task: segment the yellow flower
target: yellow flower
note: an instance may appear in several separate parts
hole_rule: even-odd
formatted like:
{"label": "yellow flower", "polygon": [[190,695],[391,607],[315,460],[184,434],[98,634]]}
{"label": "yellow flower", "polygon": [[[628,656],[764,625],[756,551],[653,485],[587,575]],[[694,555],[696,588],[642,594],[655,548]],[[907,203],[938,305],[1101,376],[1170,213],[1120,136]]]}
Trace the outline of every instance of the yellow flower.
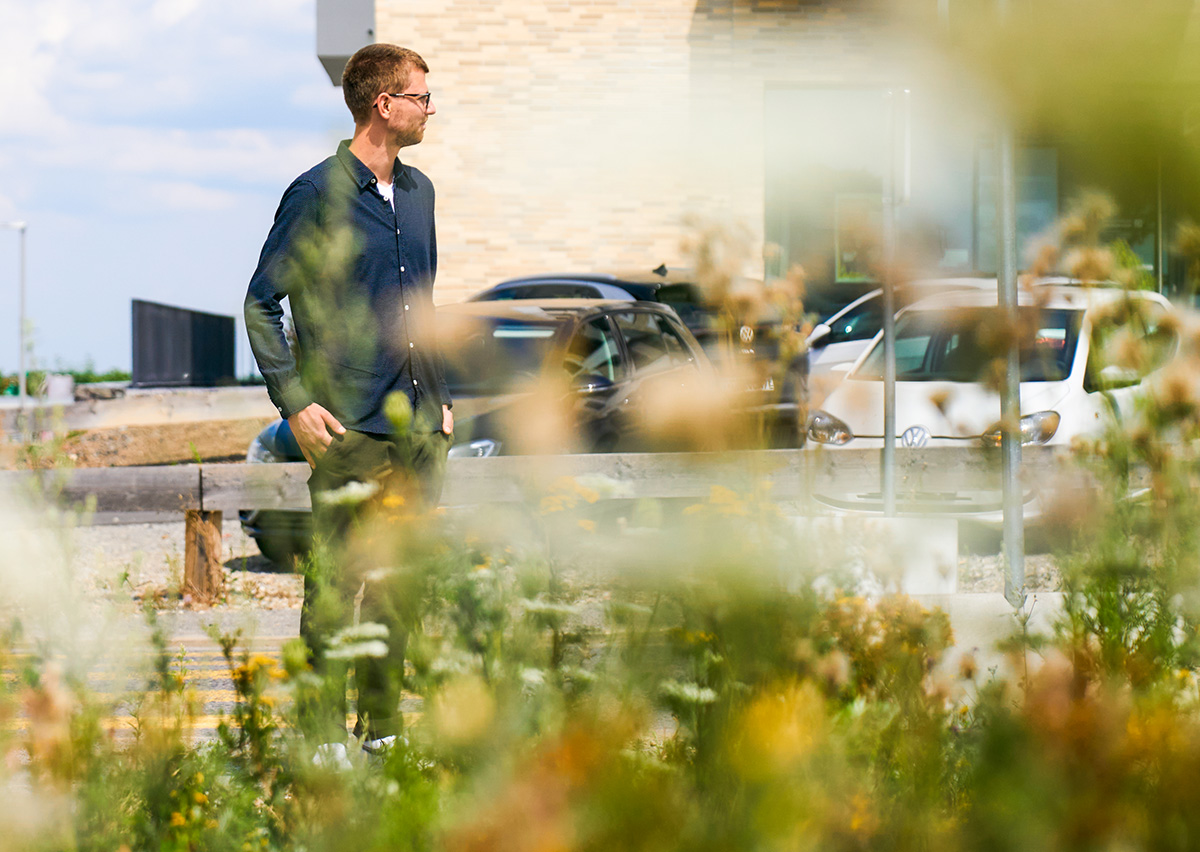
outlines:
{"label": "yellow flower", "polygon": [[194,801],[198,804],[203,804],[207,802],[208,798],[206,794],[200,791],[193,792],[193,797]]}
{"label": "yellow flower", "polygon": [[786,772],[812,755],[824,742],[828,725],[824,700],[811,682],[791,682],[763,692],[744,710],[738,729],[739,735],[734,742],[734,761],[745,777],[761,778]]}
{"label": "yellow flower", "polygon": [[861,837],[869,837],[874,835],[878,829],[879,821],[872,808],[870,800],[863,793],[856,793],[852,801],[852,813],[849,824],[851,832]]}
{"label": "yellow flower", "polygon": [[589,532],[595,532],[596,528],[596,524],[594,521],[582,519],[578,521],[578,525],[583,529]]}
{"label": "yellow flower", "polygon": [[472,744],[485,734],[492,722],[495,710],[495,700],[484,682],[475,675],[464,675],[448,682],[439,693],[434,696],[431,705],[433,722],[439,736],[452,745]]}
{"label": "yellow flower", "polygon": [[404,496],[395,494],[389,494],[382,499],[382,506],[387,509],[395,509],[403,507],[405,504]]}
{"label": "yellow flower", "polygon": [[177,811],[172,813],[170,817],[170,825],[174,827],[180,827],[185,825],[186,821],[182,813]]}

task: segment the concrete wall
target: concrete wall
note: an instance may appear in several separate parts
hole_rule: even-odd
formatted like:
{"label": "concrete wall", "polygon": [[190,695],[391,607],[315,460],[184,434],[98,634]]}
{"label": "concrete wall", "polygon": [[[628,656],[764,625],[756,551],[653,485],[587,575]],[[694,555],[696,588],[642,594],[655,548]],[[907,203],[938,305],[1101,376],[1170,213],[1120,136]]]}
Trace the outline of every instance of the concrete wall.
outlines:
{"label": "concrete wall", "polygon": [[506,277],[532,272],[637,269],[686,263],[682,240],[696,230],[689,217],[714,218],[748,230],[752,250],[747,274],[761,273],[764,173],[762,148],[764,87],[779,84],[815,84],[886,77],[882,16],[863,3],[762,0],[493,0],[376,0],[376,38],[414,48],[430,63],[429,83],[437,109],[422,144],[403,156],[431,176],[437,188],[440,260],[437,299],[452,302]]}

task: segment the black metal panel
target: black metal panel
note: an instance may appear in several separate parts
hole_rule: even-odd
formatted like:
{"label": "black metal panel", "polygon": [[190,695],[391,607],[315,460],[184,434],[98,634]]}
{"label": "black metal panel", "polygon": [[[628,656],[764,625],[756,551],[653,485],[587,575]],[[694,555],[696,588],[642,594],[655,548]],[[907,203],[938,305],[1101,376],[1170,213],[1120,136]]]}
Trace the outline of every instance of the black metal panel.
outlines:
{"label": "black metal panel", "polygon": [[205,387],[235,383],[235,319],[231,317],[190,310],[141,300],[132,300],[132,386],[190,386]]}

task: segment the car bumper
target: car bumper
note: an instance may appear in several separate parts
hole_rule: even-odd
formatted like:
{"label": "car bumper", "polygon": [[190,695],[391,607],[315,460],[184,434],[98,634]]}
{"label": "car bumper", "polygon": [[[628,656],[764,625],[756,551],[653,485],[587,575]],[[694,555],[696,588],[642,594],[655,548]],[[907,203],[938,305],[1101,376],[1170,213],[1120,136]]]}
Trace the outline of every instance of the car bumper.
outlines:
{"label": "car bumper", "polygon": [[[968,521],[975,525],[991,529],[1001,529],[1004,518],[1003,492],[994,490],[973,490],[927,492],[898,490],[895,499],[895,513],[898,517],[943,519]],[[884,506],[881,491],[837,493],[813,493],[812,500],[819,513],[837,516],[884,516]],[[1021,496],[1022,514],[1025,524],[1038,524],[1044,516],[1042,501],[1034,491],[1024,491]]]}

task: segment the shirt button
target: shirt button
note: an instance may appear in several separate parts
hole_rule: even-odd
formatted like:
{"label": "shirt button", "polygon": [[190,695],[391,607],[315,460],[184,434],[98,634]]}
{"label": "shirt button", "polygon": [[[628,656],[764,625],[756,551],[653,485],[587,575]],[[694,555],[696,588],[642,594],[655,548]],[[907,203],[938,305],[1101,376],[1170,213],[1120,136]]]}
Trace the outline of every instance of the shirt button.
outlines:
{"label": "shirt button", "polygon": [[414,348],[415,344],[412,342],[410,342],[410,349]]}
{"label": "shirt button", "polygon": [[400,272],[405,272],[405,267],[403,266],[400,267]]}
{"label": "shirt button", "polygon": [[397,229],[396,232],[397,235],[400,235],[401,233],[400,229]]}
{"label": "shirt button", "polygon": [[375,178],[371,178],[369,183],[373,185],[377,183],[377,181]]}
{"label": "shirt button", "polygon": [[408,311],[409,309],[409,305],[406,304],[404,307],[404,310]]}
{"label": "shirt button", "polygon": [[416,386],[417,386],[418,382],[415,378],[413,381],[413,385]]}

